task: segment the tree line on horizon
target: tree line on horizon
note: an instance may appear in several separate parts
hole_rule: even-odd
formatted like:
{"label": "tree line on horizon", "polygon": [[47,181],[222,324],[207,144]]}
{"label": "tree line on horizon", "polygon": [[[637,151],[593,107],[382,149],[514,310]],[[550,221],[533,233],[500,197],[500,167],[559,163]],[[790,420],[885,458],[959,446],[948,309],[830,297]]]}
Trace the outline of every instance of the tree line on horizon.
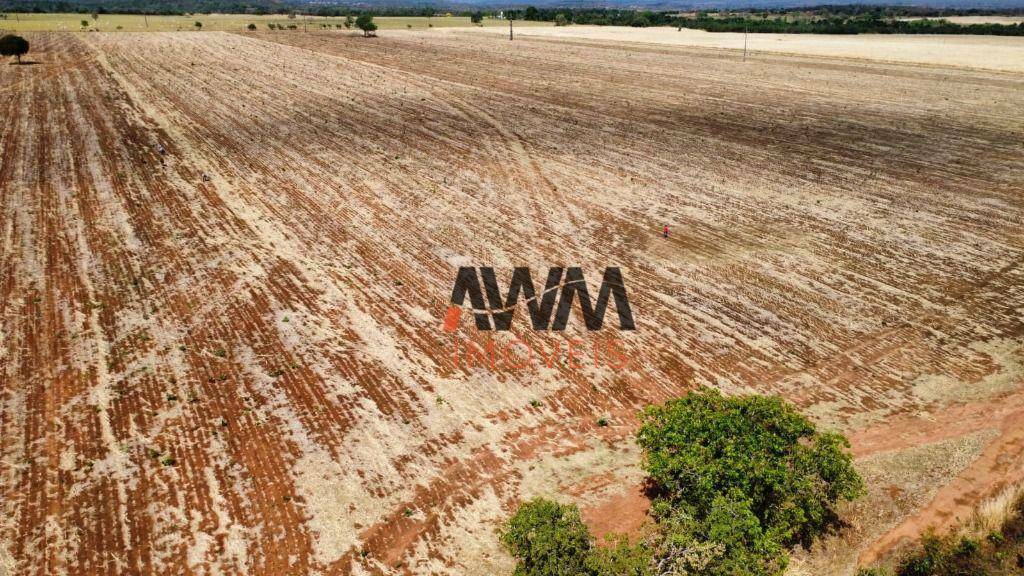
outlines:
{"label": "tree line on horizon", "polygon": [[[962,34],[1024,36],[1024,23],[1010,24],[987,23],[959,24],[942,19],[942,17],[1001,14],[1024,14],[1024,8],[999,10],[981,9],[937,9],[915,6],[877,6],[852,4],[794,9],[773,9],[752,11],[704,10],[685,15],[678,11],[601,8],[540,8],[533,6],[502,11],[504,16],[516,20],[553,22],[557,25],[583,24],[641,27],[668,26],[717,32],[824,34]],[[486,15],[494,16],[498,11],[482,12],[479,8],[448,11],[433,6],[383,7],[370,9],[342,4],[311,5],[293,2],[273,2],[269,0],[81,0],[0,0],[0,12],[68,13],[176,15],[217,13],[262,15],[293,14],[328,17],[368,14],[379,16],[413,16],[428,17],[446,13],[473,18],[476,23]],[[915,20],[901,20],[908,17],[923,18]]]}
{"label": "tree line on horizon", "polygon": [[925,17],[918,20],[901,20],[897,18],[905,15],[899,10],[892,7],[874,7],[854,6],[852,12],[841,12],[838,7],[818,8],[799,12],[799,17],[779,17],[785,14],[798,14],[790,11],[763,11],[739,13],[704,11],[685,16],[676,11],[646,11],[611,9],[579,9],[537,8],[531,6],[522,11],[509,11],[514,16],[527,20],[553,22],[557,25],[578,24],[627,26],[637,27],[668,26],[717,32],[782,33],[811,34],[973,34],[986,35],[1024,36],[1024,23],[1012,24],[985,23],[981,24],[959,24],[940,19]]}

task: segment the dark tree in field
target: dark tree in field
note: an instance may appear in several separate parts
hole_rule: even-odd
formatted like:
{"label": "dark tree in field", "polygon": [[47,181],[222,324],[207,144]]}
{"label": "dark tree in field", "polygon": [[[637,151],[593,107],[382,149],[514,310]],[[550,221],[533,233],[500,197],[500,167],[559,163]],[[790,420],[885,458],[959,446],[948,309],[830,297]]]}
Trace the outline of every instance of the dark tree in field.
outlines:
{"label": "dark tree in field", "polygon": [[373,15],[364,13],[358,16],[358,17],[355,21],[355,26],[364,32],[364,37],[372,36],[370,35],[377,30],[377,26],[373,21]]}
{"label": "dark tree in field", "polygon": [[194,25],[197,30],[201,30],[202,26],[202,23],[198,21],[197,20],[194,24]]}
{"label": "dark tree in field", "polygon": [[346,29],[350,29],[354,23],[354,20],[351,15],[347,15],[344,22],[344,25]]}
{"label": "dark tree in field", "polygon": [[471,14],[470,19],[472,23],[477,24],[481,24],[484,16],[482,12],[478,10]]}
{"label": "dark tree in field", "polygon": [[254,23],[250,23],[249,25],[248,23],[247,29],[250,31],[255,31],[257,28],[255,24]]}
{"label": "dark tree in field", "polygon": [[14,35],[5,35],[0,40],[0,55],[7,56],[14,56],[19,64],[21,63],[21,56],[29,52],[29,43],[22,37]]}

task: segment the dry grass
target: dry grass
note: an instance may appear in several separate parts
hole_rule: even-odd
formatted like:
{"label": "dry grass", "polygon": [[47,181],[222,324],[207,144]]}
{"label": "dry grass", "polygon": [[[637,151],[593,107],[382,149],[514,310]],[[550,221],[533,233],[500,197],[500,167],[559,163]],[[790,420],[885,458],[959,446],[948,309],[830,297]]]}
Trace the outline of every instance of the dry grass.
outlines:
{"label": "dry grass", "polygon": [[[755,53],[781,53],[820,57],[850,58],[886,62],[895,62],[1024,72],[1024,37],[940,35],[878,35],[748,34],[746,40],[748,51]],[[713,33],[700,30],[684,29],[680,31],[670,27],[637,28],[610,26],[574,26],[523,29],[520,36],[585,40],[599,40],[709,48],[732,51],[737,54],[742,52],[745,40],[743,33]],[[480,32],[499,33],[501,30],[491,28]]]}
{"label": "dry grass", "polygon": [[961,535],[976,537],[981,537],[1000,530],[1003,526],[1019,516],[1021,512],[1021,506],[1024,501],[1024,483],[1008,486],[995,496],[983,502],[978,506],[977,511],[973,518],[960,529]]}

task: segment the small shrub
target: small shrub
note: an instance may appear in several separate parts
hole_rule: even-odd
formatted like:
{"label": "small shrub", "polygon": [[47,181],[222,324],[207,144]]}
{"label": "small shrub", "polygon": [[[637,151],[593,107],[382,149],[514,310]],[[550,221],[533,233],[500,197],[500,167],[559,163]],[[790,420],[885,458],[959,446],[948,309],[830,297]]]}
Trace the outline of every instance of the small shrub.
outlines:
{"label": "small shrub", "polygon": [[562,505],[546,499],[538,498],[521,505],[517,512],[500,530],[500,541],[517,561],[515,576],[574,576],[587,573],[586,562],[592,546],[591,537],[576,505]]}
{"label": "small shrub", "polygon": [[250,23],[249,25],[248,23],[247,29],[250,31],[255,31],[257,28],[256,24],[252,23]]}

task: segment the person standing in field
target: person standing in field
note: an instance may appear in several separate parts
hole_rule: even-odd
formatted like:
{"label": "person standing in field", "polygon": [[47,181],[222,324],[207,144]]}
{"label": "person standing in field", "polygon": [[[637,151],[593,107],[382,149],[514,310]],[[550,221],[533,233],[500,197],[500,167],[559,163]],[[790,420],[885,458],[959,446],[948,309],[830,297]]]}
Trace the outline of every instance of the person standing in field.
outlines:
{"label": "person standing in field", "polygon": [[669,227],[666,223],[663,228],[663,238],[665,238],[665,239],[669,238]]}

